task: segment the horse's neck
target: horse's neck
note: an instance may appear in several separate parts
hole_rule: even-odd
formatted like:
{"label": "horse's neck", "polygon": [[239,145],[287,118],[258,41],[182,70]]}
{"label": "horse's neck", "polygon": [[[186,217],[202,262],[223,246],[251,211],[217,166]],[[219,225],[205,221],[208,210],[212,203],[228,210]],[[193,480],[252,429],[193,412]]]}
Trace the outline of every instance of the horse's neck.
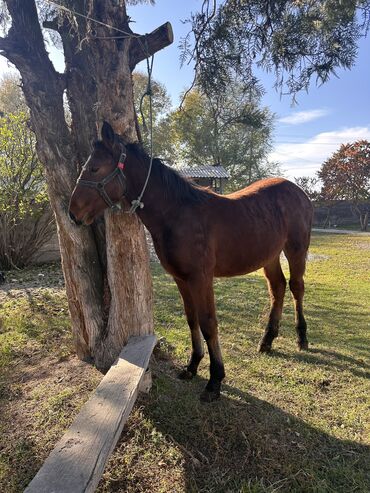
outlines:
{"label": "horse's neck", "polygon": [[[169,206],[160,185],[155,178],[153,173],[149,177],[148,183],[141,201],[144,205],[143,209],[138,208],[137,212],[140,218],[149,231],[153,234],[157,229],[163,227],[163,213]],[[129,203],[139,198],[145,184],[149,170],[150,158],[142,155],[137,156],[132,153],[127,155],[127,164],[125,172],[127,180],[127,193],[126,197]]]}

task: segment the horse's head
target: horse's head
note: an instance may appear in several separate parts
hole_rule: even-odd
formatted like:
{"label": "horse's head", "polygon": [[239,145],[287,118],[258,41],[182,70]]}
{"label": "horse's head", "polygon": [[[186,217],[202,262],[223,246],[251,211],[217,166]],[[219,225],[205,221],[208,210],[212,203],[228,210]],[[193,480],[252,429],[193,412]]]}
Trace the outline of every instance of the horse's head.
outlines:
{"label": "horse's head", "polygon": [[120,208],[119,203],[126,191],[126,179],[123,172],[125,157],[125,148],[108,123],[104,122],[102,129],[102,140],[94,143],[93,150],[85,164],[78,179],[70,200],[69,211],[70,218],[78,225],[89,225],[108,208],[115,209]]}

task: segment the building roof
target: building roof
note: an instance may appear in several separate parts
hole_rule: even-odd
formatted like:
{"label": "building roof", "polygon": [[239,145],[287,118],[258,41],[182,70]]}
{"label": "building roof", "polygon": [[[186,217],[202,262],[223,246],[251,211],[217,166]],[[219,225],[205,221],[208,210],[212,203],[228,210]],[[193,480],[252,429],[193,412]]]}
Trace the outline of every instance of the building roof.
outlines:
{"label": "building roof", "polygon": [[191,178],[229,178],[230,176],[223,166],[203,165],[205,166],[201,166],[181,168],[178,170],[180,174],[186,177]]}

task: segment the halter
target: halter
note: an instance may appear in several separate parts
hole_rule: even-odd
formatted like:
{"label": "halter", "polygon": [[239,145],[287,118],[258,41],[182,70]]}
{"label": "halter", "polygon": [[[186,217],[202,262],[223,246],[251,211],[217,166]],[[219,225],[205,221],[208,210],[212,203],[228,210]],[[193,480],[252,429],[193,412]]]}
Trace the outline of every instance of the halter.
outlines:
{"label": "halter", "polygon": [[98,182],[91,181],[78,179],[76,184],[83,186],[97,190],[97,191],[109,207],[113,211],[121,210],[121,205],[118,203],[114,203],[109,196],[105,188],[107,184],[117,177],[122,187],[123,191],[122,196],[124,196],[126,192],[127,186],[127,182],[126,177],[123,172],[125,159],[126,159],[126,153],[122,150],[116,167],[113,172],[108,175],[102,180]]}

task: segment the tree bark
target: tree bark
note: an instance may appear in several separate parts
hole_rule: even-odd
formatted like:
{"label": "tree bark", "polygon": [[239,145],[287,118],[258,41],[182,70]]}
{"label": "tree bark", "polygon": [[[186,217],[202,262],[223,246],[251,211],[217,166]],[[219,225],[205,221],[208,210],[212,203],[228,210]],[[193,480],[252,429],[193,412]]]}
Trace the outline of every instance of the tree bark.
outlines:
{"label": "tree bark", "polygon": [[367,231],[369,215],[369,213],[368,211],[364,212],[360,211],[360,221],[361,231]]}
{"label": "tree bark", "polygon": [[[144,41],[136,35],[115,39],[117,32],[79,17],[74,17],[57,11],[54,19],[44,25],[59,32],[63,44],[66,68],[64,74],[57,73],[47,55],[34,0],[5,0],[13,23],[7,37],[0,40],[0,51],[20,70],[25,98],[30,109],[32,126],[36,134],[38,155],[44,164],[50,200],[56,218],[73,333],[78,356],[82,359],[93,360],[99,369],[108,370],[130,335],[147,334],[153,332],[152,309],[152,288],[149,267],[149,258],[142,225],[136,216],[109,212],[105,213],[105,223],[86,228],[78,228],[69,221],[67,214],[70,195],[81,167],[88,156],[92,139],[97,139],[97,130],[103,120],[109,121],[117,132],[130,141],[136,140],[131,71],[140,57],[138,46]],[[87,15],[131,34],[124,0],[88,1],[75,0],[62,3],[76,11],[83,12],[84,6],[89,5]],[[163,27],[147,37],[145,43],[154,52],[172,43],[171,31]],[[66,122],[63,104],[64,90],[68,97],[72,122],[70,128]]]}
{"label": "tree bark", "polygon": [[369,216],[369,211],[365,209],[368,206],[364,206],[365,210],[364,211],[358,203],[353,203],[353,208],[358,215],[360,223],[360,227],[361,231],[367,231]]}
{"label": "tree bark", "polygon": [[367,211],[365,212],[364,221],[364,227],[363,231],[367,231],[368,227],[369,217],[369,212]]}

